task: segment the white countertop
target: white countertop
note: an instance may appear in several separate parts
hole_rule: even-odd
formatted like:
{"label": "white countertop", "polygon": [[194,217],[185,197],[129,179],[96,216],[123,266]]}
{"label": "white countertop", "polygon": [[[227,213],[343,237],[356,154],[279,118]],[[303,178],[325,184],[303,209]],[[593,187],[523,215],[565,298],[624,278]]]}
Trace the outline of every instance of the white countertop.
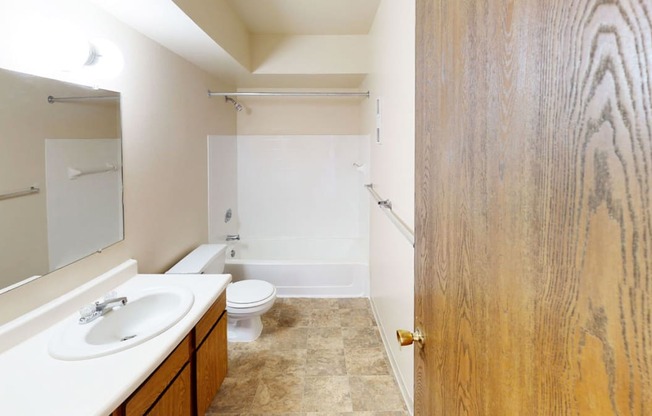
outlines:
{"label": "white countertop", "polygon": [[[119,297],[122,291],[132,291],[151,286],[172,285],[189,287],[195,296],[192,308],[177,324],[161,334],[143,343],[126,350],[102,357],[76,361],[63,361],[52,358],[47,351],[49,341],[53,334],[71,320],[79,318],[76,312],[44,329],[40,329],[32,336],[0,354],[0,414],[15,416],[26,415],[33,416],[37,415],[86,416],[110,414],[157,368],[196,324],[223,291],[231,280],[231,275],[136,275],[115,289]],[[0,336],[11,336],[6,333],[0,332]],[[73,305],[80,309],[81,305]]]}

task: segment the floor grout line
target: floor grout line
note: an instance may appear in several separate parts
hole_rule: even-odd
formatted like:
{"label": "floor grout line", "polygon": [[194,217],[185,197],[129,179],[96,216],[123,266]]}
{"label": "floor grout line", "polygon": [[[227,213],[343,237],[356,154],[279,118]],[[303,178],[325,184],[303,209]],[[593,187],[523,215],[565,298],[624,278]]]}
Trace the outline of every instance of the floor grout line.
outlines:
{"label": "floor grout line", "polygon": [[[401,392],[391,371],[392,365],[385,351],[382,337],[369,300],[365,298],[328,300],[316,298],[286,298],[279,301],[264,317],[264,329],[260,339],[248,344],[229,344],[229,373],[224,383],[205,416],[225,415],[253,416],[256,409],[266,415],[320,415],[335,414],[328,406],[346,409],[336,414],[349,415],[374,415],[376,411],[385,416],[408,416]],[[330,318],[320,319],[319,311],[330,311],[337,310],[338,319]],[[378,369],[378,355],[373,354],[372,350],[379,351],[386,369]],[[308,382],[317,382],[322,390],[312,391]],[[253,394],[247,392],[247,381],[255,384]],[[350,405],[333,402],[335,396],[348,401]],[[339,322],[339,326],[321,326],[335,321]],[[346,336],[352,336],[356,343],[346,342]],[[355,348],[368,351],[362,354],[355,354]],[[329,351],[339,351],[342,360],[336,358],[336,354]],[[291,379],[299,385],[282,383]],[[310,348],[321,343],[327,348]],[[365,400],[367,394],[377,395]],[[357,408],[364,408],[368,410],[353,411]],[[275,371],[274,365],[280,366]],[[334,341],[333,336],[340,338]],[[308,412],[316,409],[321,411]]]}

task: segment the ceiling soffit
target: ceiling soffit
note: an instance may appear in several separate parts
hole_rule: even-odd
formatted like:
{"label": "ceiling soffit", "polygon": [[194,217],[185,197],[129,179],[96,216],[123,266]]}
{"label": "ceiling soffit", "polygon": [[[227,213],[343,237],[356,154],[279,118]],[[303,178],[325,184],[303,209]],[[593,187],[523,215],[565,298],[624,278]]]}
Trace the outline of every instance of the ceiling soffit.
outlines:
{"label": "ceiling soffit", "polygon": [[293,77],[301,87],[351,88],[367,74],[368,63],[367,35],[372,25],[380,0],[171,0],[162,3],[158,0],[140,0],[136,2],[108,0],[91,0],[130,26],[200,67],[236,87],[265,86],[272,88],[290,84]]}
{"label": "ceiling soffit", "polygon": [[252,34],[299,35],[366,35],[370,31],[380,0],[225,0]]}

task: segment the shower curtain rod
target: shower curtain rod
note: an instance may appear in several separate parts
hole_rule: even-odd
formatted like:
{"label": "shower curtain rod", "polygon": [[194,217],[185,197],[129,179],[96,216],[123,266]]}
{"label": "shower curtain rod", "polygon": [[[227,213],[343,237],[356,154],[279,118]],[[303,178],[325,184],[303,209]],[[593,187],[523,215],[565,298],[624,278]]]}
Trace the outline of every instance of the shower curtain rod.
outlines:
{"label": "shower curtain rod", "polygon": [[104,100],[119,99],[119,96],[90,96],[68,97],[58,97],[48,96],[47,101],[51,104],[57,102],[79,101],[90,100]]}
{"label": "shower curtain rod", "polygon": [[22,190],[8,193],[0,194],[0,200],[3,200],[28,195],[41,192],[39,187],[33,186],[29,187],[29,188]]}
{"label": "shower curtain rod", "polygon": [[369,98],[370,94],[369,91],[363,92],[213,92],[208,90],[208,97],[219,96],[223,97],[228,96],[232,97],[253,96],[272,96],[295,97],[336,97],[334,96],[343,97],[362,97]]}

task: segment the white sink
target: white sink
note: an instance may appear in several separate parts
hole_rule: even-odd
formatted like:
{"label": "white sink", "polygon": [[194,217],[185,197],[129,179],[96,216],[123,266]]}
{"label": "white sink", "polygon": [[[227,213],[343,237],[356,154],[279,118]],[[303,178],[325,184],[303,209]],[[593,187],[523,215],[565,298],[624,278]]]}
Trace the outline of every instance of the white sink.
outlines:
{"label": "white sink", "polygon": [[185,316],[192,306],[194,301],[194,295],[190,289],[184,287],[171,285],[147,288],[131,293],[119,293],[128,298],[128,303],[124,306],[115,309],[89,323],[81,324],[75,319],[67,323],[54,334],[48,345],[48,352],[52,357],[63,360],[83,360],[112,354],[138,345],[162,333],[174,325]]}

